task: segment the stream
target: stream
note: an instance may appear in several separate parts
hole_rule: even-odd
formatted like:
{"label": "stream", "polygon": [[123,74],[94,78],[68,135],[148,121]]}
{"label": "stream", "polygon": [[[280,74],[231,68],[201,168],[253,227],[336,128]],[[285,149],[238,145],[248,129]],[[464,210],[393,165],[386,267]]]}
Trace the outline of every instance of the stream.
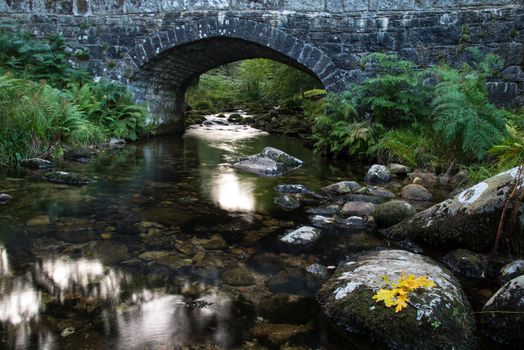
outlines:
{"label": "stream", "polygon": [[[316,263],[332,268],[350,254],[392,245],[370,229],[356,229],[351,234],[322,236],[313,246],[299,249],[282,245],[278,238],[289,230],[308,223],[307,203],[295,211],[284,211],[274,204],[275,186],[281,184],[303,184],[316,191],[327,185],[343,180],[363,181],[368,165],[324,160],[299,139],[271,135],[243,125],[223,125],[213,116],[207,125],[190,127],[183,137],[162,137],[103,151],[86,164],[63,161],[55,169],[80,173],[96,179],[96,183],[81,187],[52,184],[42,180],[43,172],[20,169],[0,173],[0,189],[14,197],[9,203],[0,207],[0,349],[203,349],[226,348],[259,349],[264,348],[299,349],[378,349],[367,338],[357,336],[350,338],[340,336],[323,316],[314,299],[320,283],[304,271]],[[278,148],[304,161],[304,166],[280,177],[263,177],[233,169],[230,165],[241,157],[260,152],[266,146]],[[384,186],[397,194],[404,183],[400,179]],[[445,199],[447,191],[433,193],[435,202]]]}

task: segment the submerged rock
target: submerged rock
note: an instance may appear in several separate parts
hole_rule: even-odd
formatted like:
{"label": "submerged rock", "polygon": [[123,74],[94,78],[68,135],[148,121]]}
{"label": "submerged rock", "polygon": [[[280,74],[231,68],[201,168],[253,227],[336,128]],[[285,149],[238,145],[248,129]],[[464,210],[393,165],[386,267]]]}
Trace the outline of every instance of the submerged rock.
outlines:
{"label": "submerged rock", "polygon": [[8,194],[4,193],[0,193],[0,205],[3,204],[7,204],[12,198],[12,196]]}
{"label": "submerged rock", "polygon": [[271,147],[266,147],[261,153],[240,159],[239,161],[233,164],[233,167],[240,170],[251,172],[261,175],[272,176],[278,176],[299,167],[304,163],[300,160],[291,156],[284,152]]}
{"label": "submerged rock", "polygon": [[[402,239],[409,238],[421,244],[433,247],[464,248],[479,252],[487,251],[492,247],[496,234],[503,205],[507,194],[513,187],[519,168],[514,168],[508,171],[501,173],[470,188],[447,200],[435,205],[411,218],[383,231],[386,236],[395,239]],[[524,240],[519,233],[522,229],[517,227],[511,238],[512,248],[518,251],[524,249]],[[524,179],[521,179],[520,187],[524,183]],[[518,215],[522,218],[522,212]]]}
{"label": "submerged rock", "polygon": [[384,183],[389,181],[391,176],[390,171],[387,167],[382,165],[375,164],[371,166],[371,167],[368,171],[365,178],[365,181],[369,183]]}
{"label": "submerged rock", "polygon": [[410,184],[408,185],[407,185],[401,189],[401,194],[402,198],[413,200],[422,201],[431,201],[432,199],[432,195],[426,188],[421,185],[415,184]]}
{"label": "submerged rock", "polygon": [[350,194],[344,197],[344,199],[348,201],[359,202],[366,202],[376,204],[380,204],[385,202],[386,200],[385,198],[363,194]]}
{"label": "submerged rock", "polygon": [[351,193],[360,189],[361,187],[357,182],[353,181],[343,181],[327,186],[322,189],[323,191],[332,193],[337,194],[346,194]]}
{"label": "submerged rock", "polygon": [[312,243],[320,237],[320,231],[313,227],[307,226],[303,226],[290,232],[280,238],[281,242],[287,243],[295,245],[306,245]]}
{"label": "submerged rock", "polygon": [[44,175],[43,179],[53,183],[72,185],[85,185],[97,182],[95,180],[80,174],[68,172],[59,171],[55,171]]}
{"label": "submerged rock", "polygon": [[69,151],[65,153],[64,158],[71,161],[74,161],[82,163],[86,163],[90,161],[94,156],[94,155],[93,151],[87,148],[80,148],[78,149],[74,149]]}
{"label": "submerged rock", "polygon": [[513,345],[518,347],[522,346],[524,339],[524,333],[522,330],[524,326],[524,276],[520,276],[511,280],[502,286],[488,301],[482,310],[480,322],[481,329],[492,338],[499,342]]}
{"label": "submerged rock", "polygon": [[395,194],[392,192],[382,187],[378,186],[368,186],[362,194],[389,199],[395,198]]}
{"label": "submerged rock", "polygon": [[499,278],[502,283],[505,283],[512,279],[522,275],[524,275],[524,260],[515,260],[510,263],[509,263],[502,267],[500,271]]}
{"label": "submerged rock", "polygon": [[252,268],[261,273],[266,274],[272,274],[277,272],[285,268],[286,264],[282,258],[273,253],[260,253],[249,258],[248,263]]}
{"label": "submerged rock", "polygon": [[[255,326],[252,331],[253,336],[258,339],[263,343],[272,347],[280,348],[278,347],[281,345],[293,341],[295,338],[302,337],[309,332],[313,331],[312,325],[282,324],[277,324],[263,323]],[[282,349],[285,347],[279,347]]]}
{"label": "submerged rock", "polygon": [[396,224],[406,219],[415,215],[416,211],[414,207],[410,204],[404,201],[400,200],[391,200],[391,201],[381,204],[375,206],[375,210],[373,216],[378,226],[384,227],[388,227]]}
{"label": "submerged rock", "polygon": [[325,207],[321,207],[311,208],[307,209],[307,213],[310,214],[314,215],[331,216],[337,214],[341,211],[341,208],[337,205],[332,205]]}
{"label": "submerged rock", "polygon": [[234,286],[249,286],[255,284],[256,281],[253,275],[249,270],[244,267],[240,266],[233,266],[228,268],[222,273],[221,278],[223,282],[229,285]]}
{"label": "submerged rock", "polygon": [[292,196],[284,194],[284,195],[277,196],[274,200],[274,203],[279,207],[287,211],[290,211],[296,209],[300,207],[300,203]]}
{"label": "submerged rock", "polygon": [[314,292],[314,287],[308,279],[306,273],[302,269],[294,268],[289,268],[279,272],[267,281],[266,283],[268,287],[272,292],[299,295],[312,295]]}
{"label": "submerged rock", "polygon": [[275,191],[280,193],[295,194],[305,194],[312,195],[316,193],[304,185],[298,184],[282,184],[275,187]]}
{"label": "submerged rock", "polygon": [[[428,258],[401,250],[383,250],[362,255],[339,266],[333,276],[324,284],[317,297],[325,314],[344,332],[364,334],[372,340],[396,349],[472,349],[474,341],[474,321],[469,303],[460,286],[459,281],[446,270]],[[392,282],[398,280],[402,273],[428,277],[437,284],[434,288],[423,289],[410,293],[408,307],[396,314],[395,309],[386,307],[382,302],[378,303],[371,298],[380,288],[387,288],[383,276],[387,276]]]}
{"label": "submerged rock", "polygon": [[88,258],[94,258],[98,259],[105,264],[113,264],[118,263],[128,258],[128,250],[127,246],[121,243],[109,240],[101,240],[99,241],[91,241],[86,243],[79,246],[82,252],[82,256]]}
{"label": "submerged rock", "polygon": [[52,162],[44,159],[38,158],[31,158],[20,161],[20,165],[27,168],[34,169],[46,169],[51,168],[55,165]]}

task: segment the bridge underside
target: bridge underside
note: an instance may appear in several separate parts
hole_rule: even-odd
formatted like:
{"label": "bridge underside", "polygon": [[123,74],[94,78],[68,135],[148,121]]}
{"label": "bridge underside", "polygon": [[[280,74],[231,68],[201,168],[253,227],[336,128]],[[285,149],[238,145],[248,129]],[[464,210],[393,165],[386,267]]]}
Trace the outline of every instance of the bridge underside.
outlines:
{"label": "bridge underside", "polygon": [[202,74],[214,68],[240,60],[258,58],[267,58],[286,64],[302,71],[318,79],[315,73],[296,61],[276,51],[262,45],[240,39],[232,38],[218,37],[204,39],[177,47],[167,51],[151,60],[138,71],[133,78],[132,84],[137,90],[137,95],[139,99],[147,102],[150,108],[151,114],[156,116],[158,122],[162,123],[162,133],[182,133],[184,129],[185,106],[184,99],[185,93],[190,84]]}

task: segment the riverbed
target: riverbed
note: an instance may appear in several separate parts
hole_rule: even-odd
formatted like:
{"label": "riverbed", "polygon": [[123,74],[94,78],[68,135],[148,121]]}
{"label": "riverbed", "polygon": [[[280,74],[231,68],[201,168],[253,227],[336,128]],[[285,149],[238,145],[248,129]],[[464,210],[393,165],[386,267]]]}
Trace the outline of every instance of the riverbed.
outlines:
{"label": "riverbed", "polygon": [[[161,137],[122,147],[104,149],[89,163],[62,162],[55,165],[58,170],[77,172],[96,179],[96,183],[81,187],[51,184],[42,180],[42,172],[19,169],[0,174],[0,189],[14,197],[9,203],[0,207],[0,347],[7,349],[145,349],[281,348],[378,349],[365,336],[341,337],[322,316],[314,297],[320,282],[307,272],[311,266],[323,265],[330,271],[349,254],[392,246],[372,229],[356,229],[350,233],[324,235],[311,247],[297,249],[282,245],[278,238],[290,229],[309,224],[307,200],[298,210],[284,211],[274,204],[275,186],[282,184],[302,184],[319,193],[324,186],[343,180],[363,181],[368,165],[323,159],[297,138],[270,135],[247,126],[207,123],[210,125],[191,126],[183,137]],[[231,164],[241,157],[257,153],[267,146],[278,148],[304,161],[304,166],[280,177],[262,177],[233,169]],[[404,180],[396,180],[385,186],[397,194]],[[434,191],[434,202],[445,198],[447,191]],[[417,209],[432,205],[428,202]]]}

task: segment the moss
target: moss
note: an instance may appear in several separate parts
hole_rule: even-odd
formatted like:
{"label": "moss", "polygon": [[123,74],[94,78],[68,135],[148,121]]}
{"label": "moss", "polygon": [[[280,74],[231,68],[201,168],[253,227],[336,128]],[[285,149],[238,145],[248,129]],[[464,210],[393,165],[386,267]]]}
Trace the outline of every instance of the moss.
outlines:
{"label": "moss", "polygon": [[[377,303],[372,300],[373,291],[365,287],[359,287],[348,296],[335,301],[335,302],[327,307],[324,304],[323,308],[329,318],[342,328],[351,333],[363,334],[374,342],[385,344],[390,348],[407,349],[472,349],[475,340],[473,335],[474,321],[468,310],[468,306],[457,304],[452,306],[452,313],[443,305],[439,308],[429,317],[423,317],[417,320],[417,310],[411,305],[399,313],[395,313],[394,309],[385,307],[382,303]],[[334,289],[323,289],[321,299],[326,300],[329,295],[334,293]],[[421,296],[414,294],[410,299],[415,300]]]}

